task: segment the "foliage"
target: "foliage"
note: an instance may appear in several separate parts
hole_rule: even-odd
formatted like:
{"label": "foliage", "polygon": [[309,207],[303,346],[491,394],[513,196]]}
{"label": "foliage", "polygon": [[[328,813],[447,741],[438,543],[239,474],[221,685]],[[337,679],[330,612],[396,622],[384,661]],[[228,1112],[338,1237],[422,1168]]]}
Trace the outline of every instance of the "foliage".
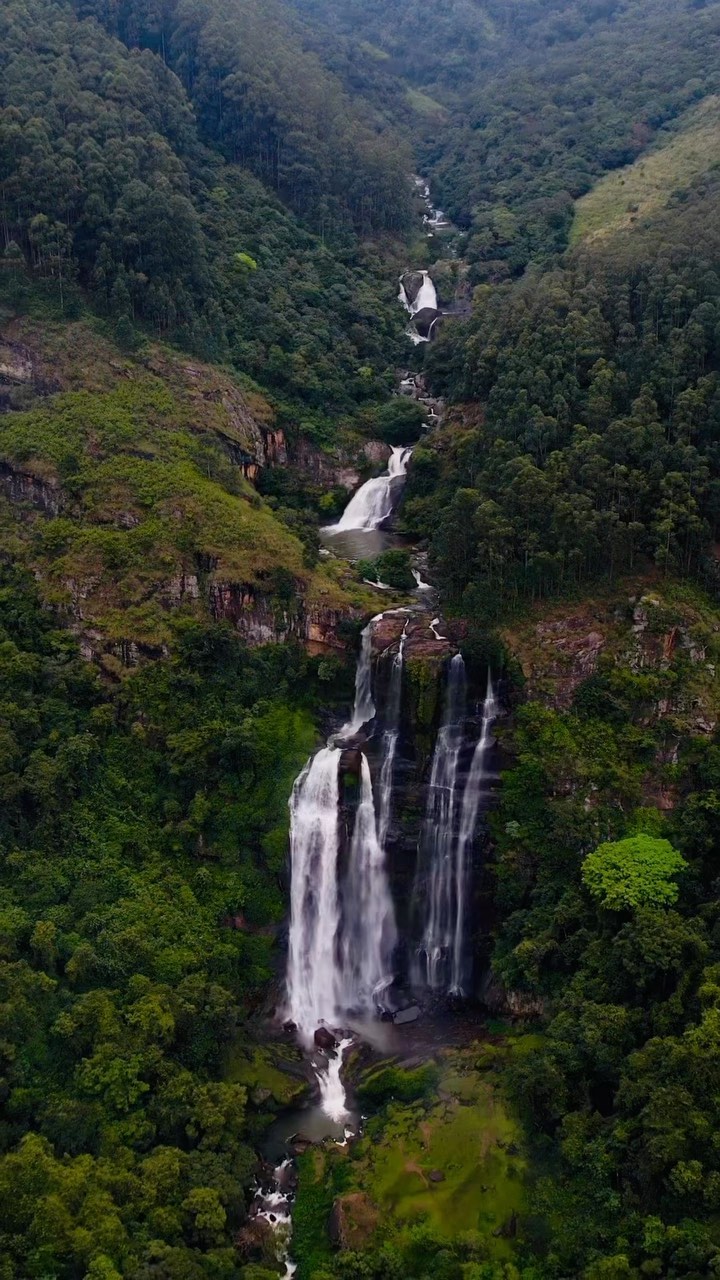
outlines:
{"label": "foliage", "polygon": [[364,1077],[358,1089],[360,1099],[380,1106],[388,1101],[395,1100],[407,1103],[418,1101],[431,1095],[437,1088],[439,1081],[439,1073],[433,1062],[411,1069],[406,1069],[396,1065],[383,1066],[368,1073]]}
{"label": "foliage", "polygon": [[587,855],[583,863],[582,880],[594,897],[607,909],[619,911],[641,907],[667,905],[677,901],[678,889],[673,878],[688,865],[667,840],[640,834],[614,842],[604,843]]}
{"label": "foliage", "polygon": [[400,590],[412,590],[415,584],[412,573],[409,553],[401,549],[392,548],[383,552],[372,561],[365,560],[358,562],[358,572],[365,579],[378,581]]}
{"label": "foliage", "polygon": [[310,716],[295,694],[306,682],[305,659],[290,648],[249,653],[229,628],[188,623],[172,655],[133,674],[117,694],[107,693],[49,612],[41,609],[31,580],[4,570],[0,592],[0,652],[3,670],[0,872],[3,1014],[4,1119],[0,1139],[0,1244],[5,1275],[106,1276],[231,1276],[234,1272],[233,1234],[242,1220],[256,1157],[248,1144],[246,1089],[221,1075],[223,1054],[267,985],[272,969],[270,925],[283,914],[282,883],[290,783],[315,740]]}

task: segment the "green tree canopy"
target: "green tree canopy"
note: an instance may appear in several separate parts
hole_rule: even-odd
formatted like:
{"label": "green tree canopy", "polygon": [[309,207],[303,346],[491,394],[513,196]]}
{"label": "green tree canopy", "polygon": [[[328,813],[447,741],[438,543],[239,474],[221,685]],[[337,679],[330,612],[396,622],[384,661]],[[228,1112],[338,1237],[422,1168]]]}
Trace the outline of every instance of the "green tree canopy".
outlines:
{"label": "green tree canopy", "polygon": [[677,901],[678,889],[673,878],[688,865],[684,858],[667,840],[640,834],[617,841],[603,843],[585,858],[582,873],[583,881],[593,896],[603,906],[612,910],[621,910],[651,905],[666,905]]}

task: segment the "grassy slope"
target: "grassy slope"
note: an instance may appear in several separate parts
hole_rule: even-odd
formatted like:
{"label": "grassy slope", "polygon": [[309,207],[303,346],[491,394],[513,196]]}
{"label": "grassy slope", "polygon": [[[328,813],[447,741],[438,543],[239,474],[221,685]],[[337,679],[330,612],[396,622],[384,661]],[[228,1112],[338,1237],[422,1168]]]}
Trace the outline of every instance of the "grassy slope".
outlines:
{"label": "grassy slope", "polygon": [[603,177],[588,194],[578,201],[570,238],[572,245],[582,240],[594,241],[637,224],[666,205],[671,195],[720,162],[720,98],[713,95],[682,116],[673,130],[664,132],[661,142],[630,165],[610,173]]}
{"label": "grassy slope", "polygon": [[231,375],[161,347],[147,347],[134,358],[120,352],[87,325],[40,326],[27,323],[11,335],[32,352],[38,375],[62,390],[42,399],[23,387],[18,393],[18,411],[0,416],[0,461],[44,484],[52,499],[61,501],[59,514],[41,513],[31,505],[0,498],[0,527],[6,552],[34,570],[46,599],[68,611],[82,631],[98,633],[109,640],[157,647],[171,642],[176,608],[197,613],[213,582],[250,588],[272,596],[281,585],[313,607],[363,611],[375,608],[376,595],[353,583],[343,564],[309,566],[302,543],[255,491],[228,450],[228,445],[246,455],[253,447],[252,426],[272,427],[273,409],[257,389],[241,386]]}

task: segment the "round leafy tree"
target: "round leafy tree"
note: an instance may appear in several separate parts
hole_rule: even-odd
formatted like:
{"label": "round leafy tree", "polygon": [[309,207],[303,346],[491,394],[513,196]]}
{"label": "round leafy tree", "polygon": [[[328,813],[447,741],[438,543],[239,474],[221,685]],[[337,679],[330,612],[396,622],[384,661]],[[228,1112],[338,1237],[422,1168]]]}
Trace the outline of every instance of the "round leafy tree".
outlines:
{"label": "round leafy tree", "polygon": [[666,905],[676,901],[679,892],[673,878],[687,866],[683,857],[667,840],[644,834],[639,834],[614,842],[603,843],[586,857],[582,870],[582,878],[590,893],[605,907],[612,910]]}

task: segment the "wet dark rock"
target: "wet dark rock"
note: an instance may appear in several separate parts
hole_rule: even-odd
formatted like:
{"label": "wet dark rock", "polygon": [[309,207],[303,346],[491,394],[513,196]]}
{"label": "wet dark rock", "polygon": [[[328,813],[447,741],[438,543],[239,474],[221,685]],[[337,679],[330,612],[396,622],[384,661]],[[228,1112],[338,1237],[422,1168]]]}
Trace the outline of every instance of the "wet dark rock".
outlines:
{"label": "wet dark rock", "polygon": [[413,322],[417,331],[421,336],[428,337],[435,322],[441,315],[440,311],[431,307],[426,307],[417,312],[413,317]]}
{"label": "wet dark rock", "polygon": [[414,304],[423,286],[425,278],[424,273],[420,271],[407,271],[401,278],[401,283],[406,296],[407,300],[410,305]]}
{"label": "wet dark rock", "polygon": [[298,1175],[297,1170],[294,1164],[288,1163],[276,1174],[277,1189],[285,1194],[292,1194],[296,1191],[298,1183]]}
{"label": "wet dark rock", "polygon": [[298,1156],[302,1155],[306,1152],[314,1145],[313,1140],[305,1135],[299,1133],[292,1136],[288,1143],[288,1151],[291,1156]]}
{"label": "wet dark rock", "polygon": [[393,1016],[393,1021],[395,1025],[405,1025],[413,1023],[419,1019],[421,1012],[419,1006],[414,1005],[398,1011]]}
{"label": "wet dark rock", "polygon": [[321,1026],[317,1028],[314,1034],[314,1044],[320,1049],[327,1052],[331,1052],[335,1050],[337,1046],[337,1041],[335,1035],[326,1027]]}

